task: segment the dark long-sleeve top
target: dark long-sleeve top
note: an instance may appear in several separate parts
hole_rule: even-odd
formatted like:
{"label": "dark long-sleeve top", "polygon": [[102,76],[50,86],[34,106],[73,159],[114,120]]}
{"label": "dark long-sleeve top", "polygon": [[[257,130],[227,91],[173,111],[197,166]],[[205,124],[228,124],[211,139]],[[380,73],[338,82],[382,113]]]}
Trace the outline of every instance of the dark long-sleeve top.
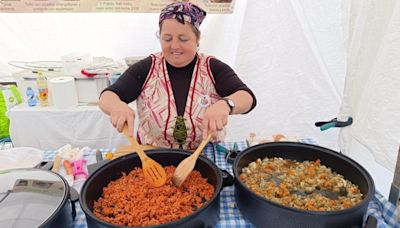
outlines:
{"label": "dark long-sleeve top", "polygon": [[[152,60],[151,55],[131,66],[122,74],[118,80],[103,91],[111,91],[117,94],[122,101],[129,103],[135,100],[140,94],[143,85],[150,70]],[[256,106],[256,99],[253,93],[240,79],[230,66],[215,58],[210,58],[210,68],[215,81],[216,92],[222,97],[228,96],[239,90],[244,90],[250,93],[253,98],[253,102],[250,111]],[[184,67],[178,68],[171,65],[167,62],[166,64],[177,108],[178,115],[183,115],[185,108],[191,80],[197,57],[195,57],[191,63]]]}

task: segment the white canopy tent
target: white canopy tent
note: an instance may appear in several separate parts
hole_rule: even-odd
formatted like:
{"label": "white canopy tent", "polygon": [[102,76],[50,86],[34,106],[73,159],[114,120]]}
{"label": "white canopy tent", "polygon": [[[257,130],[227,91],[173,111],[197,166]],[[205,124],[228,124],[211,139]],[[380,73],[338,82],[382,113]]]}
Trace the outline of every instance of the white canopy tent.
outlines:
{"label": "white canopy tent", "polygon": [[[368,164],[370,171],[373,175],[378,188],[392,181],[400,145],[400,97],[400,26],[400,1],[384,1],[370,0],[368,1],[350,1],[346,6],[347,13],[346,17],[347,27],[347,69],[343,100],[338,117],[354,116],[355,122],[351,127],[342,129],[340,136],[340,149],[363,164]],[[384,194],[388,193],[385,188]]]}
{"label": "white canopy tent", "polygon": [[[399,65],[400,57],[399,31],[400,3],[394,0],[388,1],[371,0],[365,1],[347,1],[343,0],[323,1],[311,0],[271,1],[237,0],[233,14],[209,14],[201,26],[202,36],[200,51],[213,55],[232,66],[241,78],[256,94],[258,101],[257,108],[247,115],[231,117],[227,136],[229,140],[244,139],[252,132],[265,136],[280,133],[290,136],[313,138],[319,145],[344,152],[363,165],[373,176],[378,190],[387,196],[393,176],[394,164],[400,142],[400,131],[398,123],[400,119]],[[6,64],[14,60],[24,61],[59,60],[60,56],[73,52],[87,52],[95,56],[105,56],[120,61],[127,56],[144,56],[160,50],[158,41],[156,37],[158,14],[101,13],[7,14],[2,13],[0,17],[0,77],[7,77],[19,70]],[[334,119],[338,115],[342,118],[349,116],[354,117],[354,125],[343,129],[340,139],[343,144],[339,147],[339,129],[335,128],[322,132],[313,125],[315,121]]]}

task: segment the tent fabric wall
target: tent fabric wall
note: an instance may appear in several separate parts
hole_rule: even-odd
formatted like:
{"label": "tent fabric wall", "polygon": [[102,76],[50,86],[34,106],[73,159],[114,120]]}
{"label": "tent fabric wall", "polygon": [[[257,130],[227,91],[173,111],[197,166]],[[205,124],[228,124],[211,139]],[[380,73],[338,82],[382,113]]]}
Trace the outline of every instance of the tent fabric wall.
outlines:
{"label": "tent fabric wall", "polygon": [[[59,61],[60,57],[72,52],[84,52],[89,53],[93,56],[104,56],[123,62],[123,57],[136,56],[147,56],[152,53],[160,51],[159,41],[156,35],[158,28],[158,18],[159,14],[155,13],[38,13],[0,13],[0,77],[6,77],[21,69],[8,65],[8,61]],[[236,1],[235,10],[233,14],[208,14],[201,26],[202,38],[200,45],[200,51],[213,55],[231,65],[234,64],[243,16],[247,1]]]}
{"label": "tent fabric wall", "polygon": [[345,73],[345,47],[342,22],[342,1],[338,0],[332,1],[296,1],[249,1],[244,17],[235,66],[238,73],[249,86],[254,90],[259,102],[255,110],[245,116],[239,116],[231,119],[233,126],[229,128],[231,135],[241,138],[246,137],[252,130],[258,135],[268,136],[279,132],[289,136],[308,137],[315,139],[318,144],[334,149],[338,149],[337,142],[338,129],[333,129],[323,132],[314,126],[315,121],[328,120],[335,117],[340,105]]}
{"label": "tent fabric wall", "polygon": [[339,116],[352,116],[355,122],[350,127],[342,129],[340,133],[340,146],[345,153],[351,155],[355,153],[351,146],[355,143],[359,143],[366,147],[376,161],[388,170],[394,172],[398,149],[400,145],[400,97],[400,23],[400,2],[395,0],[382,1],[376,0],[368,0],[366,1],[349,1],[347,9],[348,27],[348,60],[344,94]]}
{"label": "tent fabric wall", "polygon": [[[153,51],[159,50],[158,43],[155,33],[157,30],[157,20],[156,14],[124,14],[102,13],[76,13],[70,14],[56,13],[26,14],[6,14],[0,14],[0,33],[5,35],[0,36],[0,47],[2,53],[8,53],[0,55],[0,76],[8,76],[13,72],[20,71],[20,69],[7,65],[8,61],[34,61],[51,60],[56,61],[61,60],[60,57],[72,52],[87,52],[94,56],[102,56],[114,58],[121,61],[123,57],[135,55],[147,55]],[[141,25],[140,21],[145,23]]]}

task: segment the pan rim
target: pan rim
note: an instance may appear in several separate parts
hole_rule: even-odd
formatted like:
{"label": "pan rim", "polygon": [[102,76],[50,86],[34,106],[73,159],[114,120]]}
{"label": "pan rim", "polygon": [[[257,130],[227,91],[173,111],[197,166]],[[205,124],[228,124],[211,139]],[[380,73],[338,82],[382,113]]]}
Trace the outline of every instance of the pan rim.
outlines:
{"label": "pan rim", "polygon": [[[235,160],[232,168],[235,176],[235,188],[240,187],[244,189],[259,201],[262,201],[263,203],[267,203],[275,207],[288,210],[297,213],[320,216],[331,216],[345,214],[358,210],[362,205],[367,204],[371,201],[375,192],[375,185],[371,175],[367,171],[365,168],[351,158],[345,155],[330,149],[321,146],[310,144],[298,142],[270,142],[266,143],[260,144],[247,148],[239,154]],[[337,157],[345,162],[349,163],[361,173],[365,178],[368,185],[368,190],[366,194],[364,199],[360,202],[352,207],[346,209],[335,211],[311,211],[303,210],[286,206],[272,201],[268,199],[257,194],[247,187],[240,179],[240,174],[238,168],[240,160],[245,156],[258,148],[273,147],[277,146],[284,146],[299,147],[311,149],[315,149],[321,152],[327,153],[333,156]]]}
{"label": "pan rim", "polygon": [[[212,162],[211,160],[204,156],[199,156],[198,160],[205,162],[209,166],[216,171],[217,178],[217,182],[215,186],[215,190],[213,195],[204,206],[198,209],[192,213],[185,217],[171,222],[157,225],[153,226],[141,226],[139,227],[154,228],[160,228],[170,226],[176,227],[192,219],[202,213],[214,203],[218,203],[219,208],[219,202],[220,192],[222,189],[222,175],[220,170],[217,165]],[[86,195],[82,193],[84,193],[88,187],[93,178],[97,172],[107,169],[107,166],[110,166],[114,163],[120,162],[120,160],[136,158],[139,159],[137,153],[132,153],[120,157],[116,159],[112,160],[105,165],[97,169],[85,182],[82,187],[79,198],[80,205],[86,216],[88,215],[98,223],[105,226],[110,227],[137,227],[135,226],[122,226],[109,223],[100,219],[95,216],[86,203]],[[146,154],[150,156],[161,153],[170,153],[181,154],[189,156],[193,153],[180,149],[172,149],[164,148],[162,149],[155,149],[147,150]]]}

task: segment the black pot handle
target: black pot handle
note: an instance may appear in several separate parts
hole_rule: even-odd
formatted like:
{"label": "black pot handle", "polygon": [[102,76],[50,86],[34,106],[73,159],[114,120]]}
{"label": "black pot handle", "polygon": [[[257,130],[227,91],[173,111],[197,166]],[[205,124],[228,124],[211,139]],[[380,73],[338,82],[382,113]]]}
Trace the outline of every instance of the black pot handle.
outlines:
{"label": "black pot handle", "polygon": [[224,170],[222,170],[220,169],[222,176],[222,188],[224,188],[224,187],[233,185],[235,179],[234,176],[231,175],[228,171]]}
{"label": "black pot handle", "polygon": [[79,194],[75,188],[71,187],[70,186],[70,190],[69,197],[70,197],[72,213],[71,213],[73,221],[74,219],[75,221],[76,215],[76,210],[75,201],[76,203],[79,199]]}
{"label": "black pot handle", "polygon": [[377,226],[377,219],[373,216],[369,215],[367,218],[365,225],[364,224],[363,228],[376,228]]}
{"label": "black pot handle", "polygon": [[54,162],[52,161],[44,161],[40,163],[34,168],[37,168],[45,170],[51,170],[53,166]]}

